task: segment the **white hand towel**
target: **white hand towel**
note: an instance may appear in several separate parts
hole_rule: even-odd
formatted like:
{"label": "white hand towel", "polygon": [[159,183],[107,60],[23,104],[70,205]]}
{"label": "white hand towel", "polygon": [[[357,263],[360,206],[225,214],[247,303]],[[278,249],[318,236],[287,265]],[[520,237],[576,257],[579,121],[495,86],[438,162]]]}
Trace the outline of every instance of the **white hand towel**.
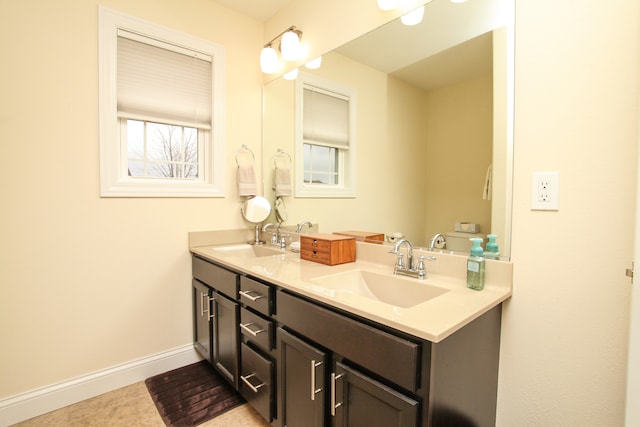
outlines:
{"label": "white hand towel", "polygon": [[240,196],[257,196],[257,186],[255,174],[254,170],[253,165],[239,165],[237,171],[237,177],[238,191]]}
{"label": "white hand towel", "polygon": [[275,197],[292,196],[292,190],[290,174],[290,169],[286,168],[279,168],[275,167],[275,176],[274,180],[275,184]]}
{"label": "white hand towel", "polygon": [[488,169],[487,169],[484,183],[483,194],[482,196],[483,200],[491,200],[492,194],[492,165],[489,165]]}

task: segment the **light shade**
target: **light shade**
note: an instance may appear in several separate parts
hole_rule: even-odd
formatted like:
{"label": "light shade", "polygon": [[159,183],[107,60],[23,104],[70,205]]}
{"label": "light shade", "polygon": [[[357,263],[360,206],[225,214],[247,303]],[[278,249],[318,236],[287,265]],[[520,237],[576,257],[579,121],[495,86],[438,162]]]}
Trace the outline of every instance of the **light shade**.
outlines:
{"label": "light shade", "polygon": [[399,5],[399,1],[397,0],[377,0],[377,4],[379,8],[380,9],[386,11],[395,9]]}
{"label": "light shade", "polygon": [[425,7],[421,6],[401,16],[401,22],[405,25],[410,26],[419,24],[423,19]]}
{"label": "light shade", "polygon": [[322,56],[320,56],[310,61],[305,64],[305,67],[309,69],[316,69],[320,68],[322,61]]}
{"label": "light shade", "polygon": [[281,49],[283,59],[287,61],[293,61],[299,59],[300,41],[297,33],[291,30],[284,33],[281,40],[280,51]]}
{"label": "light shade", "polygon": [[284,74],[283,77],[286,80],[294,80],[297,78],[298,74],[298,68],[296,68],[291,71],[287,73]]}
{"label": "light shade", "polygon": [[262,49],[260,57],[260,62],[261,70],[266,74],[272,74],[276,72],[278,68],[278,56],[276,51],[272,46],[268,46]]}

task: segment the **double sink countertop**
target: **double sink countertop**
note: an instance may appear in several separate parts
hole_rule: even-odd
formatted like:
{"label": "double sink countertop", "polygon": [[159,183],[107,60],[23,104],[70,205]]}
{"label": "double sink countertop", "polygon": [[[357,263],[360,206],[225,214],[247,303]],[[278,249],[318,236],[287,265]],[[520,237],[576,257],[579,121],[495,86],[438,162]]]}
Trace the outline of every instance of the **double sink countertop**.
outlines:
{"label": "double sink countertop", "polygon": [[389,253],[391,246],[356,242],[356,262],[330,266],[300,259],[300,254],[267,246],[254,246],[247,244],[246,230],[189,233],[191,253],[237,271],[271,283],[312,299],[429,341],[437,343],[512,296],[512,276],[513,264],[509,261],[486,261],[486,277],[484,290],[478,291],[466,288],[466,256],[422,250],[414,248],[414,256],[436,257],[434,261],[425,261],[428,278],[424,280],[392,274],[396,256]]}

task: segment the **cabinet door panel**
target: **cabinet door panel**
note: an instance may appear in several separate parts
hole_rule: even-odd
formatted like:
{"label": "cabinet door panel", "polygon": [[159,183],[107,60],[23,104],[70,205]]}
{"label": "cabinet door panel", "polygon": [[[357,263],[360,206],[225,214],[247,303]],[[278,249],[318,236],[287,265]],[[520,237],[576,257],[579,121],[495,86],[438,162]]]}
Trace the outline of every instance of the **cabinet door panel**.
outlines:
{"label": "cabinet door panel", "polygon": [[391,427],[416,427],[418,414],[419,403],[412,399],[380,383],[337,361],[336,366],[335,378],[332,382],[332,398],[330,403],[335,414],[333,422],[334,427],[380,426]]}
{"label": "cabinet door panel", "polygon": [[218,292],[214,292],[214,306],[213,339],[214,343],[213,348],[213,358],[214,364],[219,371],[238,389],[238,335],[239,305],[233,301],[228,299]]}
{"label": "cabinet door panel", "polygon": [[212,333],[210,312],[212,308],[211,303],[211,289],[194,279],[192,282],[193,295],[194,323],[194,347],[205,359],[212,363]]}
{"label": "cabinet door panel", "polygon": [[325,395],[327,356],[326,354],[282,329],[278,328],[277,334],[278,338],[278,374],[279,378],[278,391],[279,412],[277,417],[281,418],[283,427],[323,427],[325,420]]}

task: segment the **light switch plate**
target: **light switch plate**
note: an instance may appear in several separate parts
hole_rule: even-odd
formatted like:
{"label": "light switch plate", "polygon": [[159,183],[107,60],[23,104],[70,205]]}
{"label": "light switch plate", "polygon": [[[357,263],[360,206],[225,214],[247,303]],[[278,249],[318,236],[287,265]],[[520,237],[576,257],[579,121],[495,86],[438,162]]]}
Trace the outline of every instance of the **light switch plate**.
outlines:
{"label": "light switch plate", "polygon": [[531,210],[546,210],[555,211],[559,210],[559,172],[532,172],[531,187]]}

